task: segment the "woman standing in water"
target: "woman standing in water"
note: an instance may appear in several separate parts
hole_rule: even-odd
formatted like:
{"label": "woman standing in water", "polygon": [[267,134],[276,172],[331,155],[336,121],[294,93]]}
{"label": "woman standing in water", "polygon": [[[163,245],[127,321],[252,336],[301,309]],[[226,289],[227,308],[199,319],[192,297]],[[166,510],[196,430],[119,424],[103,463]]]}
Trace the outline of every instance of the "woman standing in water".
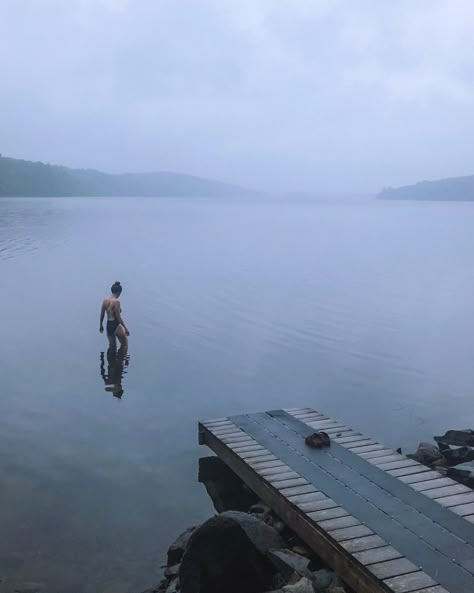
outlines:
{"label": "woman standing in water", "polygon": [[107,335],[109,342],[111,348],[116,348],[116,338],[118,338],[122,348],[126,349],[128,345],[127,337],[129,336],[129,332],[121,316],[121,308],[119,298],[122,292],[122,285],[117,281],[111,286],[111,296],[105,299],[102,304],[100,319],[100,332],[103,333],[104,329],[103,323],[106,312],[107,314]]}

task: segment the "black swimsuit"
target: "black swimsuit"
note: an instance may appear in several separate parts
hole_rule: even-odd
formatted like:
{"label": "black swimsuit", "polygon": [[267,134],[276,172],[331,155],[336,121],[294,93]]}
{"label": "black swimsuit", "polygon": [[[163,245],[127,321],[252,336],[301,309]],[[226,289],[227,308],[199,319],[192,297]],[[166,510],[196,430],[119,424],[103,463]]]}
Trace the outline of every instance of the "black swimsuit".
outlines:
{"label": "black swimsuit", "polygon": [[120,324],[121,323],[117,320],[109,320],[108,319],[106,328],[108,337],[109,336],[114,336],[117,329]]}

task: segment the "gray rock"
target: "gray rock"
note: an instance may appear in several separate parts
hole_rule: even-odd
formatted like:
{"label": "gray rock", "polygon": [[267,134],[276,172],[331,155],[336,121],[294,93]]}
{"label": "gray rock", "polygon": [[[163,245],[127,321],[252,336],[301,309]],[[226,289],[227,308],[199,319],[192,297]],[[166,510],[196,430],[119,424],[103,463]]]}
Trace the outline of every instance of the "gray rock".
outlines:
{"label": "gray rock", "polygon": [[449,468],[447,476],[455,480],[472,488],[474,488],[474,462],[472,461],[470,462],[461,464],[454,467]]}
{"label": "gray rock", "polygon": [[167,565],[170,566],[177,564],[181,561],[183,555],[192,533],[196,530],[197,526],[194,526],[189,528],[181,534],[178,537],[173,544],[169,547],[167,557]]}
{"label": "gray rock", "polygon": [[460,464],[466,463],[474,460],[474,448],[465,446],[459,447],[449,447],[443,451],[443,456],[449,466],[454,466]]}
{"label": "gray rock", "polygon": [[432,469],[436,471],[442,475],[442,476],[446,476],[449,468],[447,461],[443,458],[443,459],[438,460],[431,465]]}
{"label": "gray rock", "polygon": [[238,512],[226,512],[208,520],[192,534],[182,560],[179,572],[180,583],[182,593],[243,593],[258,593],[271,589],[273,577],[276,571],[272,563],[266,555],[270,550],[284,548],[284,543],[278,533],[272,528],[252,515]]}
{"label": "gray rock", "polygon": [[284,542],[277,532],[271,527],[249,514],[232,511],[224,513],[220,516],[231,520],[239,524],[251,541],[263,555],[273,549],[284,548]]}
{"label": "gray rock", "polygon": [[438,460],[442,459],[442,455],[439,449],[435,445],[425,442],[421,442],[418,447],[416,453],[407,455],[408,458],[413,459],[423,464],[428,466]]}
{"label": "gray rock", "polygon": [[292,547],[292,551],[296,554],[307,557],[308,559],[311,555],[311,552],[307,547],[300,544],[299,544]]}
{"label": "gray rock", "polygon": [[444,443],[448,445],[461,446],[474,446],[474,430],[470,429],[466,429],[462,430],[451,430],[447,431],[444,435],[440,436],[435,436],[434,439],[437,443]]}
{"label": "gray rock", "polygon": [[294,572],[298,573],[301,576],[311,577],[311,573],[308,569],[309,559],[301,556],[287,549],[283,549],[281,550],[271,550],[268,552],[268,556],[273,563],[275,567],[285,580],[287,584]]}
{"label": "gray rock", "polygon": [[312,574],[312,581],[315,593],[329,593],[333,589],[338,587],[342,587],[342,582],[340,578],[333,572],[327,569],[322,569],[317,571]]}

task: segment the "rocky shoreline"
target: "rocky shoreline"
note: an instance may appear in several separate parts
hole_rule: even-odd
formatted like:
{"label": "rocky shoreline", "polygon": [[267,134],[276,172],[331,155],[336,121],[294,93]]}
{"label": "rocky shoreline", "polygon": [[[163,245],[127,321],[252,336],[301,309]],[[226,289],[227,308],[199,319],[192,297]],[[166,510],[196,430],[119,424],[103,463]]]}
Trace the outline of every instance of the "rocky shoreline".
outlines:
{"label": "rocky shoreline", "polygon": [[[214,505],[217,514],[199,526],[193,526],[180,535],[168,550],[167,562],[162,582],[143,593],[354,593],[351,589],[311,550],[217,457],[206,457],[199,460],[199,481],[203,483]],[[421,442],[416,452],[406,456],[474,489],[474,430],[450,430],[443,435],[434,437],[436,444]]]}

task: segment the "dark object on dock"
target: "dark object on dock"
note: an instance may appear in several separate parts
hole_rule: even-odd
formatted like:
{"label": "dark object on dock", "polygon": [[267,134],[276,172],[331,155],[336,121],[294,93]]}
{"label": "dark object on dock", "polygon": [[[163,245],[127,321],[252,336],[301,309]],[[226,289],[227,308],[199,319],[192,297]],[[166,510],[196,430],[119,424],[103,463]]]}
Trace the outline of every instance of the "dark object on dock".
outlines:
{"label": "dark object on dock", "polygon": [[[209,421],[199,424],[200,442],[208,446],[314,551],[358,593],[474,593],[474,493],[472,489],[390,449],[339,422],[307,408],[247,415]],[[316,431],[324,430],[331,438],[332,446],[315,451],[305,446],[304,439]]]}
{"label": "dark object on dock", "polygon": [[313,448],[321,448],[325,447],[330,446],[330,436],[325,432],[321,431],[319,432],[315,432],[309,435],[305,439],[305,444]]}

